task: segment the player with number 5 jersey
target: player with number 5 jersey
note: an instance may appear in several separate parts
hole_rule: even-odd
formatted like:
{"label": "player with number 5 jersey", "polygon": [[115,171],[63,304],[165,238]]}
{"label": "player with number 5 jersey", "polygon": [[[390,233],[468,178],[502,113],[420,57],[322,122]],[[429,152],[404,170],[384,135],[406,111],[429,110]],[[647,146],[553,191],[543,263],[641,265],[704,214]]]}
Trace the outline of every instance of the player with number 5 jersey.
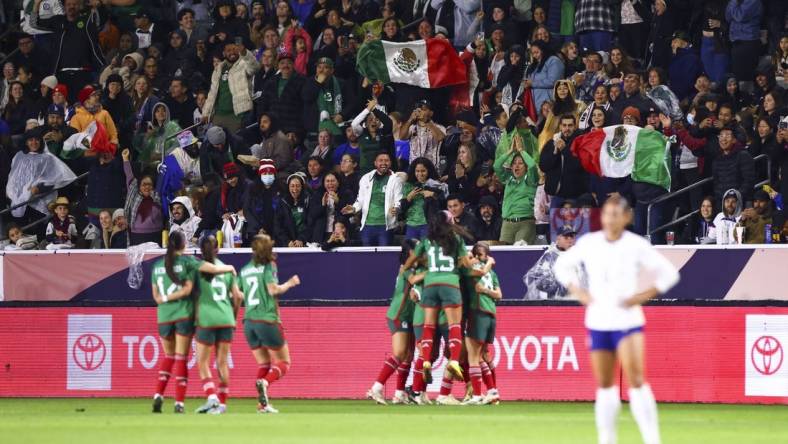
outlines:
{"label": "player with number 5 jersey", "polygon": [[239,286],[243,293],[245,309],[244,322],[244,332],[258,366],[256,385],[258,393],[258,413],[279,413],[270,403],[268,394],[269,386],[286,374],[290,366],[289,351],[280,319],[278,297],[301,283],[299,278],[296,274],[283,284],[279,284],[273,248],[274,242],[268,235],[256,235],[251,243],[253,258],[241,271],[239,278]]}
{"label": "player with number 5 jersey", "polygon": [[161,338],[165,355],[159,370],[157,386],[154,396],[153,413],[161,413],[164,392],[171,375],[175,376],[177,383],[175,395],[175,413],[183,413],[188,375],[186,356],[191,346],[191,342],[194,331],[194,306],[193,291],[198,272],[210,274],[234,273],[234,267],[227,265],[215,265],[183,254],[186,246],[186,239],[182,232],[178,231],[170,235],[165,257],[155,262],[152,269],[152,295],[158,305],[157,312],[158,331]]}
{"label": "player with number 5 jersey", "polygon": [[[214,275],[201,273],[198,275],[199,291],[196,307],[196,324],[197,360],[200,376],[207,399],[205,404],[197,409],[196,413],[223,414],[227,411],[226,403],[229,393],[229,371],[228,358],[235,328],[237,311],[244,296],[237,287],[235,275],[229,273]],[[217,257],[218,249],[217,239],[212,235],[201,237],[200,244],[203,260],[216,265],[224,265]],[[219,388],[214,385],[210,363],[210,354],[215,348],[216,366],[219,377]]]}

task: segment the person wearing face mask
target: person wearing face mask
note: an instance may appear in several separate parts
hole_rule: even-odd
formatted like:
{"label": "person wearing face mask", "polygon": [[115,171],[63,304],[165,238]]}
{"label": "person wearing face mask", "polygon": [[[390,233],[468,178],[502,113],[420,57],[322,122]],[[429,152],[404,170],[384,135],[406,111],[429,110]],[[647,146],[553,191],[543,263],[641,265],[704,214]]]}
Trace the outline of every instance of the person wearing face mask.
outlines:
{"label": "person wearing face mask", "polygon": [[255,181],[248,189],[243,199],[243,210],[246,223],[244,230],[244,244],[248,245],[254,237],[259,234],[273,235],[275,214],[280,200],[276,184],[278,173],[273,159],[261,159],[257,171],[259,180]]}

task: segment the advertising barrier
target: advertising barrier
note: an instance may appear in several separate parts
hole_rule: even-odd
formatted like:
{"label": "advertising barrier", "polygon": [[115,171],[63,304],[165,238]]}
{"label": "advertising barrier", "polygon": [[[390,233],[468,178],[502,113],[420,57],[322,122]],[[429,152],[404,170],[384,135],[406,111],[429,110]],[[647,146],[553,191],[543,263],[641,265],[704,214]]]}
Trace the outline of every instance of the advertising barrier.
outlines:
{"label": "advertising barrier", "polygon": [[[128,267],[125,251],[63,250],[58,252],[36,252],[0,253],[0,301],[52,302],[101,303],[151,303],[150,288],[147,284],[135,291],[127,285]],[[681,272],[681,282],[661,298],[683,300],[788,300],[788,292],[780,279],[788,259],[788,246],[769,246],[693,247],[679,246],[658,248]],[[298,273],[309,278],[287,295],[291,301],[385,301],[390,298],[398,263],[398,248],[382,248],[378,249],[343,249],[330,253],[306,249],[284,249],[278,252],[279,275],[286,276]],[[496,270],[508,300],[523,299],[526,291],[522,276],[537,262],[545,249],[541,247],[493,247],[493,253],[497,261]],[[240,268],[250,260],[250,249],[227,249],[220,252],[220,260]],[[151,264],[164,253],[162,249],[145,255],[143,282],[149,282]],[[359,279],[365,276],[382,278]]]}
{"label": "advertising barrier", "polygon": [[[91,397],[152,396],[163,351],[156,333],[155,308],[144,307],[130,308],[5,308],[0,310],[1,396]],[[692,307],[646,306],[647,375],[658,400],[675,402],[788,403],[788,365],[785,355],[788,344],[788,307]],[[293,365],[285,378],[271,387],[273,398],[361,398],[374,380],[391,346],[383,307],[286,307],[281,310]],[[507,306],[499,308],[497,340],[491,349],[496,365],[498,383],[504,400],[592,400],[595,388],[588,361],[582,308],[570,306]],[[254,397],[255,363],[239,327],[232,345],[230,397]],[[189,396],[202,396],[193,354],[189,360],[190,375]],[[435,379],[439,380],[443,362],[436,362]],[[385,389],[389,397],[393,392],[393,377]],[[171,398],[174,388],[172,381],[165,396]],[[463,393],[462,384],[455,384],[455,394]],[[438,381],[429,390],[438,391]]]}

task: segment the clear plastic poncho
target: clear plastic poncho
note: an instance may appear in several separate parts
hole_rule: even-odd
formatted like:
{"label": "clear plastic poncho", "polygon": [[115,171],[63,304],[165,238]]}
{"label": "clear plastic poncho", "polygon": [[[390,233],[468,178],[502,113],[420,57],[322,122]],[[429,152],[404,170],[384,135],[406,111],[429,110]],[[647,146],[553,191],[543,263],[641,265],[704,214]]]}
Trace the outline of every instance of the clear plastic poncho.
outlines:
{"label": "clear plastic poncho", "polygon": [[57,190],[66,186],[75,180],[76,176],[64,162],[44,148],[41,153],[33,153],[20,151],[13,158],[6,189],[6,193],[11,202],[12,207],[29,200],[32,196],[31,187],[44,185],[53,187],[53,191],[31,202],[12,211],[13,217],[22,217],[28,206],[44,214],[48,213],[47,204],[57,198]]}

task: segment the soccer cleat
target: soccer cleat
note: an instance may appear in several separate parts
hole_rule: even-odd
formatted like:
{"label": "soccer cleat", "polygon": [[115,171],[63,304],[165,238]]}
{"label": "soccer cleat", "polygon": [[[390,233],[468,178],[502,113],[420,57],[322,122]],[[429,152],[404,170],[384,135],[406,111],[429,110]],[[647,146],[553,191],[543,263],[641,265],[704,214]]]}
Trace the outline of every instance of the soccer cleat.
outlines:
{"label": "soccer cleat", "polygon": [[209,398],[206,402],[206,403],[199,407],[195,410],[195,413],[201,414],[205,414],[209,412],[214,409],[219,407],[219,401],[216,399],[211,399]]}
{"label": "soccer cleat", "polygon": [[261,414],[272,414],[279,413],[279,411],[271,406],[272,405],[264,405],[260,403],[258,405],[257,412]]}
{"label": "soccer cleat", "polygon": [[269,404],[268,391],[267,393],[268,387],[268,381],[264,379],[258,379],[256,382],[256,386],[258,394],[258,402],[264,406],[266,406]]}
{"label": "soccer cleat", "polygon": [[382,390],[376,390],[373,388],[366,393],[367,398],[373,400],[378,404],[382,405],[386,405],[387,404],[384,396]]}
{"label": "soccer cleat", "polygon": [[431,362],[427,361],[423,361],[423,367],[424,381],[426,385],[430,385],[433,381],[431,371]]}
{"label": "soccer cleat", "polygon": [[463,380],[463,374],[462,369],[458,361],[454,360],[450,360],[447,365],[446,368],[449,372],[457,378],[457,380]]}
{"label": "soccer cleat", "polygon": [[423,392],[419,394],[414,394],[414,401],[416,405],[429,405],[433,404],[426,392]]}
{"label": "soccer cleat", "polygon": [[407,394],[403,391],[397,391],[392,399],[392,404],[396,404],[407,405],[411,404],[411,401]]}
{"label": "soccer cleat", "polygon": [[215,408],[208,411],[208,414],[217,415],[225,414],[227,410],[226,406],[224,405],[220,405]]}
{"label": "soccer cleat", "polygon": [[485,398],[481,396],[472,396],[471,398],[467,400],[462,402],[462,405],[466,406],[469,405],[482,405],[484,404],[484,400]]}
{"label": "soccer cleat", "polygon": [[162,396],[158,394],[154,396],[152,411],[154,413],[162,413],[163,398]]}
{"label": "soccer cleat", "polygon": [[461,405],[461,402],[455,398],[454,397],[453,395],[439,395],[435,402],[439,405],[443,405],[452,406]]}
{"label": "soccer cleat", "polygon": [[185,413],[185,411],[184,404],[180,403],[176,403],[174,407],[174,413],[177,414],[181,414]]}
{"label": "soccer cleat", "polygon": [[483,404],[487,405],[491,404],[496,405],[500,403],[500,397],[497,389],[492,389],[487,392],[487,393],[485,397],[484,396]]}

